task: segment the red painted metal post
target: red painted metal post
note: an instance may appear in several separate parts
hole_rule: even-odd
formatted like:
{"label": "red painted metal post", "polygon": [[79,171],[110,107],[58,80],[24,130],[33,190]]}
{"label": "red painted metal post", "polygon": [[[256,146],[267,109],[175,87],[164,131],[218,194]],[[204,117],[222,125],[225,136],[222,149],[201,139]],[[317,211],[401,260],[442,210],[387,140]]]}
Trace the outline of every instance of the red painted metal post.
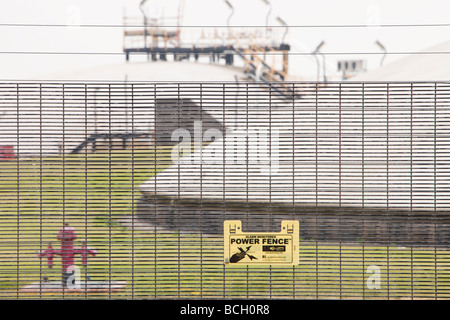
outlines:
{"label": "red painted metal post", "polygon": [[14,147],[12,146],[7,145],[5,146],[0,146],[0,161],[5,160],[11,160],[15,159],[14,151]]}

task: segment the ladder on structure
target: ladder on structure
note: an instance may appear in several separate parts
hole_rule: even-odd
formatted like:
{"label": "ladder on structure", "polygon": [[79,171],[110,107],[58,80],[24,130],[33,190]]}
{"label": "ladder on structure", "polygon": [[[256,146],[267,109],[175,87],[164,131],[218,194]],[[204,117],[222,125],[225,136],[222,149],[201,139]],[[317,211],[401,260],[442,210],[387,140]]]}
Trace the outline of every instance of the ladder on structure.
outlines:
{"label": "ladder on structure", "polygon": [[287,50],[282,50],[284,46],[280,46],[280,48],[283,53],[283,70],[277,70],[274,61],[271,66],[261,58],[261,53],[269,52],[273,53],[279,51],[272,48],[258,46],[256,45],[251,45],[247,48],[243,49],[235,49],[234,51],[238,56],[244,60],[244,72],[249,78],[255,81],[260,82],[283,97],[290,100],[299,98],[300,96],[296,91],[293,85],[285,82],[287,75]]}

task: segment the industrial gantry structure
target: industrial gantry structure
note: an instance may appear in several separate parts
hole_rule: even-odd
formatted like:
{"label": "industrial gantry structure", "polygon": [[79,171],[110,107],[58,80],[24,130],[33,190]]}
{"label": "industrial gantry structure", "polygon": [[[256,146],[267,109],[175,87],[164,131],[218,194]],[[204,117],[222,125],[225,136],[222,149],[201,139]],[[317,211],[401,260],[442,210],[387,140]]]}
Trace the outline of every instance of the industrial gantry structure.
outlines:
{"label": "industrial gantry structure", "polygon": [[197,62],[200,56],[209,56],[211,63],[221,63],[223,60],[228,67],[234,65],[236,57],[240,58],[244,65],[244,74],[251,80],[261,82],[269,86],[276,92],[289,99],[294,99],[298,96],[290,86],[283,84],[287,78],[289,67],[289,57],[290,45],[285,40],[288,30],[288,26],[284,20],[279,17],[275,19],[280,25],[282,33],[274,32],[268,24],[268,19],[271,12],[271,4],[266,0],[262,0],[269,8],[266,18],[266,26],[262,28],[241,28],[242,30],[230,26],[230,20],[234,13],[234,8],[228,0],[224,1],[230,10],[226,28],[217,27],[207,32],[201,29],[196,40],[190,41],[184,41],[181,37],[184,6],[184,0],[179,1],[178,13],[176,17],[148,18],[144,7],[146,0],[142,0],[140,6],[143,17],[143,24],[128,24],[132,21],[139,21],[134,18],[124,16],[124,45],[123,49],[127,62],[132,54],[147,54],[147,59],[153,61],[167,61],[168,56],[173,56],[173,61],[190,60],[192,56]]}

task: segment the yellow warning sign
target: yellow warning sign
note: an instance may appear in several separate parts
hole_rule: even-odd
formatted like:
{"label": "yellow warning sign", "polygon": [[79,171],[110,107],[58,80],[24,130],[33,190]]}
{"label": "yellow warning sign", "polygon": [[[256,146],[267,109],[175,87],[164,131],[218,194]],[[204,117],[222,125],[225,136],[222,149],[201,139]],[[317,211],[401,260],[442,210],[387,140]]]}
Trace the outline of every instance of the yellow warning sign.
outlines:
{"label": "yellow warning sign", "polygon": [[297,265],[299,262],[299,221],[282,221],[281,226],[281,232],[277,233],[260,232],[243,232],[241,221],[237,220],[232,220],[228,221],[224,221],[224,264],[264,265]]}

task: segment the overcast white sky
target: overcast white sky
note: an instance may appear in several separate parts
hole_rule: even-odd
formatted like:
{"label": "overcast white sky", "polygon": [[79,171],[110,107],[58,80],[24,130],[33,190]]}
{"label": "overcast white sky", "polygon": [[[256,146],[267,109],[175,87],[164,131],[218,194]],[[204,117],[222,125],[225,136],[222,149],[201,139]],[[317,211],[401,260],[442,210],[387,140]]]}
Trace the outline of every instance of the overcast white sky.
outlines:
{"label": "overcast white sky", "polygon": [[[312,1],[288,0],[272,0],[272,11],[270,24],[276,25],[275,17],[280,15],[289,25],[332,25],[427,24],[450,23],[450,0],[430,0],[426,1],[412,0],[316,0]],[[325,41],[322,52],[379,52],[380,50],[375,44],[376,39],[381,41],[389,51],[418,51],[433,45],[450,40],[450,27],[404,28],[290,28],[287,40],[294,46],[293,52],[311,52],[321,41]],[[0,23],[71,24],[122,24],[124,10],[130,15],[139,15],[139,0],[22,0],[10,1],[0,0]],[[122,52],[123,28],[85,28],[69,27],[57,28],[35,27],[0,27],[0,51]],[[22,55],[0,54],[0,79],[24,79],[57,72],[74,70],[95,65],[121,63],[125,60],[124,56],[84,55],[79,56],[69,55]],[[225,25],[230,11],[222,0],[185,0],[184,25]],[[235,8],[235,13],[231,19],[231,25],[264,25],[268,7],[260,0],[229,0]],[[316,66],[313,57],[291,56],[291,74],[307,78],[315,74]],[[173,15],[177,12],[178,0],[148,0],[148,10],[152,13],[163,12],[167,15]],[[381,56],[350,56],[327,56],[328,73],[336,73],[337,59],[368,59],[368,69],[376,68],[379,64]],[[385,64],[402,57],[398,56],[387,56]]]}

